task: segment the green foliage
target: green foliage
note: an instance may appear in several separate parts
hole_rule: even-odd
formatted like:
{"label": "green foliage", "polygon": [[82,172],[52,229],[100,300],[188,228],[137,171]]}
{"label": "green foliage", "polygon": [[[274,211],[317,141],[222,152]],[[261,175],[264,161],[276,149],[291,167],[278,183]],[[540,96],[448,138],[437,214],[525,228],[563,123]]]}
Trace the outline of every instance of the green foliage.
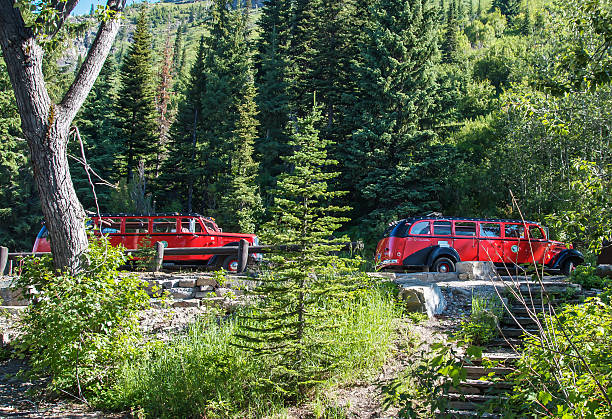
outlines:
{"label": "green foliage", "polygon": [[610,293],[608,291],[597,297],[589,299],[582,305],[568,306],[555,317],[546,317],[544,321],[544,332],[541,338],[528,338],[524,345],[521,357],[516,366],[517,371],[512,375],[514,386],[511,399],[518,415],[547,416],[560,418],[579,417],[603,418],[612,416],[612,408],[609,397],[610,379],[612,375],[612,341],[610,337],[612,330],[612,311],[610,304]]}
{"label": "green foliage", "polygon": [[88,268],[74,276],[54,271],[50,257],[25,259],[22,276],[18,280],[18,286],[26,288],[33,286],[40,293],[33,296],[36,302],[28,306],[20,322],[22,332],[15,344],[20,353],[29,359],[32,374],[38,377],[49,377],[48,388],[52,392],[66,394],[98,404],[104,397],[104,393],[114,382],[119,365],[126,360],[138,356],[140,341],[137,312],[149,306],[149,298],[143,282],[131,275],[119,275],[118,268],[126,262],[122,247],[111,247],[105,238],[92,238],[88,251],[84,256]]}
{"label": "green foliage", "polygon": [[469,319],[461,322],[460,329],[457,334],[457,338],[468,344],[477,345],[483,345],[499,335],[499,323],[504,313],[504,309],[498,295],[477,294],[473,294],[472,297],[471,311]]}
{"label": "green foliage", "polygon": [[406,317],[410,319],[412,322],[416,324],[424,322],[428,320],[428,315],[425,313],[414,312],[406,313]]}
{"label": "green foliage", "polygon": [[570,281],[573,283],[578,284],[587,289],[593,289],[591,288],[602,289],[608,288],[612,285],[612,281],[608,278],[599,276],[595,274],[596,268],[592,266],[584,265],[579,265],[581,266],[576,266],[575,270],[571,274]]}
{"label": "green foliage", "polygon": [[138,249],[134,252],[133,257],[135,260],[135,264],[136,270],[141,271],[151,271],[155,256],[156,256],[156,249],[151,241],[151,236],[147,236],[138,242]]}
{"label": "green foliage", "polygon": [[333,368],[340,361],[327,334],[339,328],[334,319],[344,303],[354,297],[351,292],[354,280],[354,263],[328,253],[338,251],[340,247],[331,235],[344,219],[335,215],[347,210],[332,203],[341,193],[330,190],[329,183],[338,175],[325,169],[337,162],[328,159],[326,148],[330,141],[319,137],[315,124],[321,115],[316,106],[307,118],[298,118],[290,143],[294,153],[284,159],[293,171],[280,176],[277,185],[271,222],[266,224],[261,240],[271,244],[293,244],[300,248],[300,252],[276,253],[269,258],[274,267],[272,271],[264,275],[263,284],[256,292],[265,297],[261,306],[248,320],[253,323],[244,327],[239,336],[241,344],[259,358],[273,356],[272,384],[281,392],[290,396],[302,394],[315,383],[323,381]]}
{"label": "green foliage", "polygon": [[118,119],[118,125],[123,152],[121,166],[121,172],[129,182],[141,161],[146,163],[147,174],[153,169],[147,165],[154,159],[157,142],[157,112],[155,106],[155,82],[153,70],[152,41],[147,15],[147,11],[144,6],[139,15],[132,42],[121,66],[120,79],[121,83],[118,94],[115,113]]}
{"label": "green foliage", "polygon": [[[238,418],[272,416],[282,408],[286,399],[270,383],[274,378],[278,359],[272,355],[254,357],[252,352],[235,345],[235,333],[243,333],[245,327],[252,324],[248,319],[253,314],[248,310],[235,318],[220,323],[215,317],[204,317],[190,327],[187,334],[150,347],[146,355],[126,361],[122,366],[119,378],[108,398],[108,406],[117,409],[137,408],[150,417],[234,417]],[[370,288],[351,299],[336,305],[334,321],[338,326],[326,329],[320,339],[330,342],[328,348],[333,351],[335,356],[342,356],[342,362],[328,376],[329,383],[350,381],[369,373],[374,373],[382,364],[388,355],[394,336],[393,318],[398,315],[394,299],[394,294],[386,288]],[[321,363],[321,359],[316,356],[306,359],[311,363]]]}
{"label": "green foliage", "polygon": [[12,251],[30,251],[37,231],[40,227],[41,218],[38,198],[35,189],[28,156],[27,143],[21,137],[20,120],[4,60],[0,54],[0,141],[2,145],[0,151],[0,244],[7,247]]}
{"label": "green foliage", "polygon": [[433,62],[436,56],[435,10],[425,0],[379,0],[369,4],[364,18],[367,22],[363,29],[364,36],[358,38],[359,51],[354,63],[358,86],[352,97],[353,103],[349,117],[357,121],[353,133],[343,146],[343,177],[349,179],[350,195],[355,205],[355,220],[365,237],[378,236],[389,221],[412,214],[438,209],[436,174],[444,165],[445,154],[434,148],[430,148],[433,132],[427,129],[426,119],[433,102]]}
{"label": "green foliage", "polygon": [[432,417],[438,412],[444,412],[448,404],[448,398],[444,397],[452,386],[457,387],[460,381],[465,379],[467,374],[462,362],[469,362],[470,358],[481,357],[482,349],[478,347],[469,347],[466,351],[466,356],[462,359],[451,346],[441,343],[434,343],[429,349],[421,351],[419,358],[420,362],[415,363],[411,366],[398,378],[394,380],[389,384],[382,387],[385,407],[394,406],[400,407],[399,417],[409,418]]}

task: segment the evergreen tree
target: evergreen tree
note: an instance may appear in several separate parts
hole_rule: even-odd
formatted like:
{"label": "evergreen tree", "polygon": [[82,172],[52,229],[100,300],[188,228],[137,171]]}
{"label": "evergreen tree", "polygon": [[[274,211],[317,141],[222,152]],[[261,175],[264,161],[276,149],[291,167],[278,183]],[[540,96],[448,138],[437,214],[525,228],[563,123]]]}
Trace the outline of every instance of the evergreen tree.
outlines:
{"label": "evergreen tree", "polygon": [[162,167],[162,174],[158,183],[163,186],[164,192],[160,194],[162,207],[177,209],[184,209],[191,213],[194,209],[194,189],[197,185],[197,181],[206,174],[203,170],[203,162],[196,156],[203,140],[199,128],[202,116],[201,103],[206,84],[205,59],[207,47],[203,36],[200,40],[195,61],[190,71],[189,77],[186,83],[184,100],[180,102],[176,118],[170,128],[170,137],[169,154]]}
{"label": "evergreen tree", "polygon": [[263,285],[257,288],[257,293],[265,296],[265,301],[245,320],[238,336],[238,345],[252,350],[255,356],[261,356],[273,364],[270,382],[279,390],[289,396],[305,392],[312,383],[323,379],[335,363],[326,337],[334,333],[333,308],[345,295],[350,282],[339,257],[328,255],[332,251],[337,251],[339,246],[330,241],[330,236],[345,219],[337,216],[346,209],[333,206],[332,201],[341,193],[330,190],[329,183],[338,175],[325,169],[336,163],[328,158],[326,148],[330,142],[320,137],[315,127],[320,117],[320,112],[316,109],[305,118],[299,118],[293,128],[289,145],[293,151],[291,155],[284,157],[287,167],[292,167],[291,172],[280,176],[274,193],[273,220],[265,225],[265,232],[262,237],[267,243],[298,245],[300,252],[274,254],[271,258],[276,267],[273,272],[263,277]]}
{"label": "evergreen tree", "polygon": [[[251,57],[248,42],[247,19],[243,9],[230,10],[227,0],[216,0],[212,13],[210,34],[207,40],[209,51],[205,60],[206,83],[201,102],[201,131],[204,139],[199,157],[205,162],[204,170],[212,175],[212,179],[204,185],[203,196],[203,207],[214,213],[222,225],[229,229],[248,227],[249,223],[241,225],[238,212],[245,214],[258,212],[255,203],[259,200],[254,179],[258,169],[252,161],[253,144],[257,122],[255,118],[256,113],[254,81]],[[238,180],[246,182],[238,188],[235,184],[228,192],[227,185]],[[242,163],[246,166],[241,169],[236,166]],[[240,169],[240,176],[233,176]],[[239,158],[235,153],[244,153]]]}
{"label": "evergreen tree", "polygon": [[511,18],[519,14],[521,4],[521,0],[492,0],[491,10],[498,8],[501,12],[503,14]]}
{"label": "evergreen tree", "polygon": [[357,67],[358,91],[354,100],[353,118],[361,121],[347,145],[345,156],[348,175],[353,183],[351,200],[360,204],[356,212],[356,218],[365,217],[369,229],[376,231],[386,224],[389,220],[437,207],[435,196],[437,185],[427,173],[434,159],[427,155],[428,145],[431,135],[424,123],[433,100],[434,82],[432,67],[436,51],[435,11],[428,7],[428,0],[378,0],[369,6],[369,24],[363,28],[366,32],[360,47],[360,62]]}
{"label": "evergreen tree", "polygon": [[442,42],[441,50],[443,58],[443,62],[450,63],[455,62],[458,49],[459,49],[459,35],[460,31],[459,27],[458,14],[456,4],[456,0],[451,0],[448,11],[447,16],[446,26],[443,43]]}
{"label": "evergreen tree", "polygon": [[0,142],[2,146],[0,150],[0,181],[2,185],[0,189],[0,243],[11,251],[30,251],[36,234],[40,228],[40,222],[42,215],[36,189],[33,181],[28,154],[27,144],[21,137],[20,119],[5,63],[0,53]]}
{"label": "evergreen tree", "polygon": [[126,179],[131,180],[133,172],[140,161],[145,161],[149,173],[155,168],[150,166],[155,160],[155,149],[158,141],[157,128],[157,114],[155,106],[155,84],[154,80],[150,30],[145,7],[143,8],[139,16],[131,45],[121,67],[120,76],[121,84],[118,95],[116,114],[118,118],[118,125],[124,150],[122,172],[126,175]]}
{"label": "evergreen tree", "polygon": [[183,43],[183,25],[179,24],[176,32],[174,45],[173,50],[172,67],[172,71],[175,78],[180,78],[182,73],[181,56],[184,48]]}
{"label": "evergreen tree", "polygon": [[[109,56],[102,69],[75,121],[81,135],[88,164],[103,179],[111,183],[116,183],[119,179],[119,165],[117,161],[121,153],[116,117],[114,112],[117,92],[117,68],[112,56]],[[71,161],[71,172],[76,192],[85,208],[92,210],[96,209],[92,190],[82,164],[78,162]],[[111,188],[99,185],[99,181],[94,177],[97,183],[96,190],[99,205],[102,210],[106,210],[110,204]],[[80,143],[71,142],[69,146],[73,155],[81,157]]]}
{"label": "evergreen tree", "polygon": [[274,186],[276,177],[283,171],[281,156],[286,153],[288,134],[284,131],[289,119],[289,97],[287,76],[289,63],[287,53],[290,39],[291,19],[290,10],[291,2],[287,0],[266,0],[259,23],[262,32],[257,45],[258,52],[256,63],[257,104],[259,111],[260,130],[256,145],[257,154],[261,163],[259,183],[265,191]]}

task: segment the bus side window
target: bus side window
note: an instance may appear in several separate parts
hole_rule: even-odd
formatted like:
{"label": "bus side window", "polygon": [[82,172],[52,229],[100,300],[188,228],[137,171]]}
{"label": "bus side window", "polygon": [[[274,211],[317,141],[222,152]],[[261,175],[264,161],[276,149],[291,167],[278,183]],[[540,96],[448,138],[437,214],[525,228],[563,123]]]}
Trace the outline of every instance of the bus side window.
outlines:
{"label": "bus side window", "polygon": [[193,233],[193,234],[202,232],[202,228],[200,224],[195,218],[187,219],[183,218],[181,222],[181,232],[184,233]]}

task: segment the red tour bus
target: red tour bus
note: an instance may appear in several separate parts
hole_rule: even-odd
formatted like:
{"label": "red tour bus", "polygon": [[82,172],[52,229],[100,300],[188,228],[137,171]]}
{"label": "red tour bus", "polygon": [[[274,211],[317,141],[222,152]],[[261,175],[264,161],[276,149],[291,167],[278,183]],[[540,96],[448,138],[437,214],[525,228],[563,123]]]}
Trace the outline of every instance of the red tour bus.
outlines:
{"label": "red tour bus", "polygon": [[516,220],[436,217],[416,217],[404,219],[394,223],[385,229],[383,237],[379,242],[376,251],[376,265],[383,269],[427,269],[438,272],[455,272],[455,263],[463,261],[490,261],[499,266],[511,266],[536,263],[548,270],[558,270],[568,275],[576,265],[583,263],[584,259],[582,254],[560,242],[548,240],[548,230],[536,222]]}
{"label": "red tour bus", "polygon": [[[107,236],[111,244],[115,246],[122,245],[129,250],[137,250],[143,241],[149,240],[152,246],[157,242],[161,242],[167,247],[173,248],[192,247],[211,247],[234,246],[238,245],[240,239],[246,239],[250,245],[258,245],[257,235],[222,232],[213,219],[194,214],[163,213],[151,215],[127,214],[104,214],[90,218],[95,226],[94,231],[96,235],[102,234]],[[215,266],[220,266],[229,271],[237,271],[237,256],[187,255],[177,255],[175,256],[164,256],[164,261],[179,264],[203,264]],[[33,252],[50,252],[50,246],[47,240],[48,231],[44,225],[38,234],[33,247]]]}

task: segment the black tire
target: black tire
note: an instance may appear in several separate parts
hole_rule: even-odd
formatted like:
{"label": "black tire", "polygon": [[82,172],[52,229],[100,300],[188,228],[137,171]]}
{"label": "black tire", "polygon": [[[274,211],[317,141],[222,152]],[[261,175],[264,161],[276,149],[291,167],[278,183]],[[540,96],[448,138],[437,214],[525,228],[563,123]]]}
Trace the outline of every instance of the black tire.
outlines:
{"label": "black tire", "polygon": [[577,264],[575,260],[573,259],[569,259],[562,264],[561,271],[563,275],[568,276],[573,272]]}
{"label": "black tire", "polygon": [[436,272],[442,273],[455,272],[455,263],[452,259],[445,257],[438,257],[434,262],[431,268],[431,271]]}
{"label": "black tire", "polygon": [[236,256],[230,255],[225,258],[222,265],[223,269],[231,273],[236,273],[238,268],[238,257]]}

